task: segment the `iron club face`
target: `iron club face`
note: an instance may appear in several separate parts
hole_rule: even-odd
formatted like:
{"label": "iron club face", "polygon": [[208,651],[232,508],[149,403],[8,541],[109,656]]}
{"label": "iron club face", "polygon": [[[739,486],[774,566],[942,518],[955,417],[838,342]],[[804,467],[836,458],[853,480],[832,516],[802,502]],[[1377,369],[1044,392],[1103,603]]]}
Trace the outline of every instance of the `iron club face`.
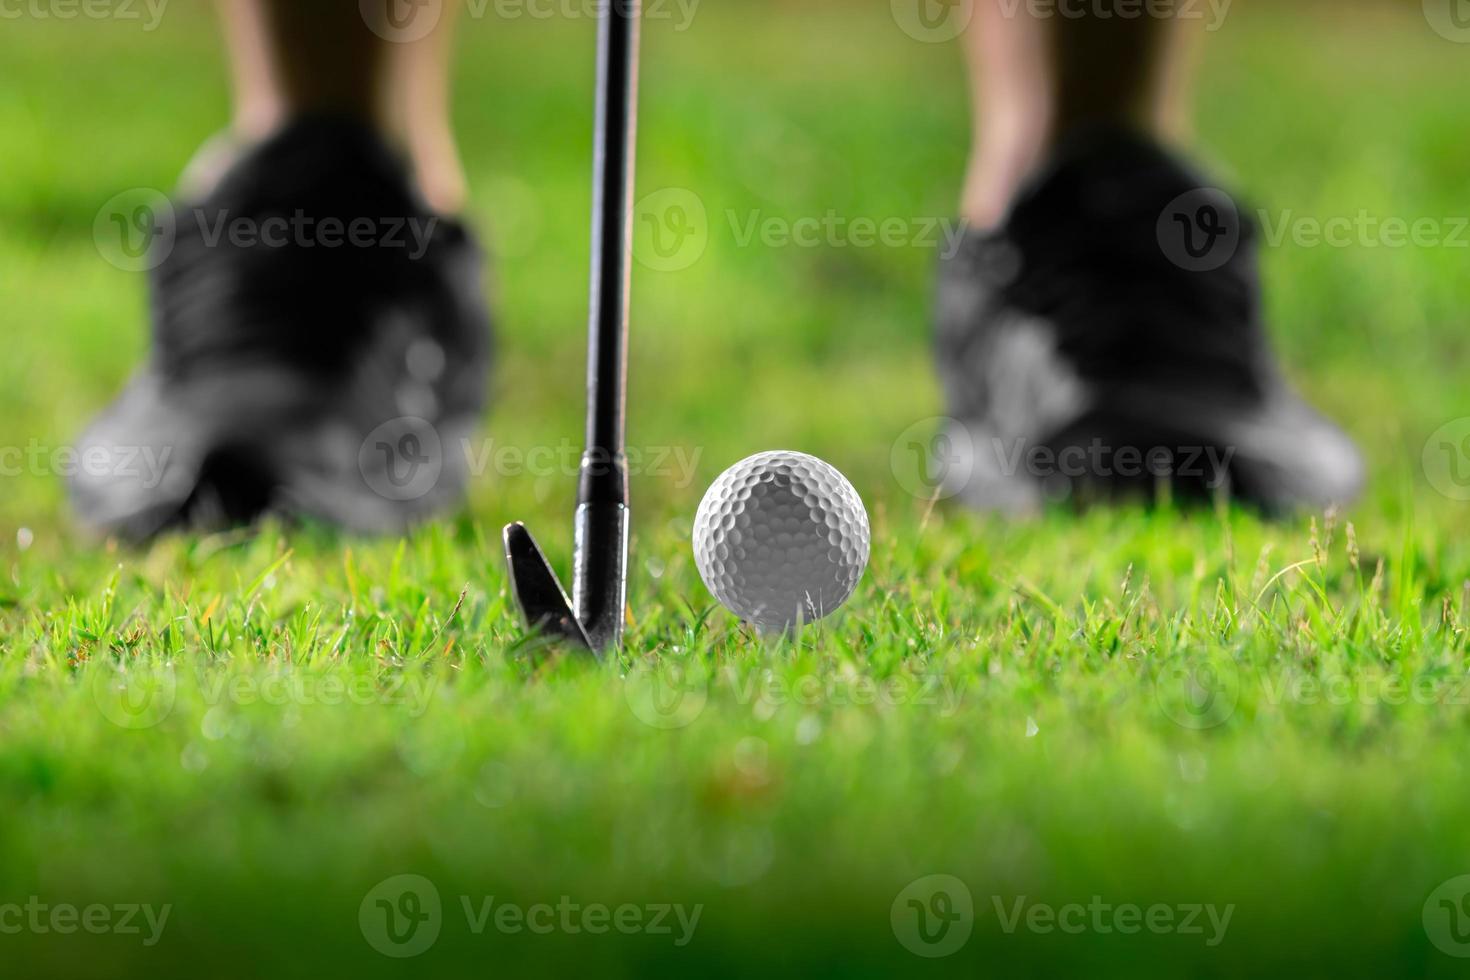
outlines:
{"label": "iron club face", "polygon": [[502,535],[513,595],[529,628],[547,637],[565,641],[584,650],[593,651],[592,644],[573,611],[570,601],[546,558],[524,524],[518,522],[507,525]]}

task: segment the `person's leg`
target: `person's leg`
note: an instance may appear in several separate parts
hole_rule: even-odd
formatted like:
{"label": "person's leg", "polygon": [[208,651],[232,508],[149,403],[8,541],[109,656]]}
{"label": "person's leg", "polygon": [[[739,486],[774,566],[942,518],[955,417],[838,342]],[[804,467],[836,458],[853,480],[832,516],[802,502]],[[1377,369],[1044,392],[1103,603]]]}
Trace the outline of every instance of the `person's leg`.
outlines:
{"label": "person's leg", "polygon": [[1258,238],[1249,216],[1171,148],[1186,135],[1193,23],[1174,17],[1104,15],[1095,5],[1058,5],[1048,17],[1000,0],[974,0],[977,11],[966,38],[973,82],[974,145],[960,209],[967,231],[940,263],[937,361],[952,421],[935,454],[946,491],[981,509],[1030,510],[1052,497],[1153,491],[1162,480],[1187,492],[1230,492],[1272,510],[1346,502],[1359,490],[1364,468],[1350,440],[1292,393],[1275,367],[1264,329],[1256,257]]}
{"label": "person's leg", "polygon": [[410,153],[422,190],[432,207],[443,213],[456,213],[465,205],[466,181],[453,131],[450,101],[451,84],[450,71],[456,13],[461,5],[455,0],[436,0],[443,6],[432,33],[418,41],[391,44],[387,69],[390,96],[388,106],[392,128]]}
{"label": "person's leg", "polygon": [[371,531],[395,531],[460,501],[469,476],[458,448],[471,436],[485,401],[492,331],[481,278],[485,260],[469,228],[451,216],[464,205],[464,184],[447,117],[452,0],[422,0],[408,9],[412,24],[367,24],[358,0],[220,0],[237,100],[230,130],[208,143],[186,171],[166,229],[149,256],[152,354],[126,390],[83,434],[79,446],[123,459],[130,448],[145,447],[165,464],[161,477],[142,479],[130,471],[78,475],[70,485],[82,523],[104,533],[143,539],[177,526],[245,523],[269,510]]}
{"label": "person's leg", "polygon": [[414,8],[414,16],[434,25],[424,36],[392,41],[370,28],[358,3],[349,0],[217,0],[231,65],[234,99],[232,134],[236,142],[249,143],[266,137],[296,115],[309,112],[331,112],[364,120],[409,156],[421,189],[431,206],[443,213],[455,213],[464,206],[465,182],[450,122],[450,59],[457,5],[449,0],[425,0]]}
{"label": "person's leg", "polygon": [[975,18],[963,39],[970,71],[973,118],[973,145],[963,193],[962,216],[980,228],[997,223],[1019,186],[1055,142],[1069,132],[1092,123],[1123,124],[1166,141],[1181,138],[1188,130],[1188,84],[1196,31],[1180,20],[1153,17],[1101,19],[1091,15],[1036,17],[1027,4],[1008,4],[1001,0],[976,0]]}

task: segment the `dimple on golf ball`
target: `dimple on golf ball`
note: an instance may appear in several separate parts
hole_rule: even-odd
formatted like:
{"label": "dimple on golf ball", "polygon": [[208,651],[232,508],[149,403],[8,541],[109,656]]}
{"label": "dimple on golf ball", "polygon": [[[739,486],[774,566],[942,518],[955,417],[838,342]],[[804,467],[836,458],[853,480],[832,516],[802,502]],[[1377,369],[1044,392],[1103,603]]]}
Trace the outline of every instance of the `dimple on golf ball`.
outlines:
{"label": "dimple on golf ball", "polygon": [[764,631],[778,631],[831,614],[848,599],[866,567],[870,552],[870,531],[867,513],[855,489],[837,469],[813,456],[791,451],[770,451],[751,456],[725,471],[707,490],[696,515],[693,538],[696,564],[708,589],[726,608]]}

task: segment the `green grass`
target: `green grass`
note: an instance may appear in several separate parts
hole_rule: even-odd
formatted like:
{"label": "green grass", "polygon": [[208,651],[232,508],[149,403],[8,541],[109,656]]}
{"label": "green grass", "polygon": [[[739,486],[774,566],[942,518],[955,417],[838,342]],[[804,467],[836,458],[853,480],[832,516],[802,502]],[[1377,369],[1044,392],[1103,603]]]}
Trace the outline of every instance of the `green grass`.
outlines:
{"label": "green grass", "polygon": [[[1372,488],[1351,512],[1267,524],[1240,510],[1108,509],[1017,523],[926,507],[895,479],[889,452],[900,432],[942,409],[928,363],[932,248],[742,248],[728,216],[949,217],[968,141],[962,67],[954,47],[918,44],[896,29],[885,5],[742,3],[701,7],[688,31],[647,24],[639,195],[674,186],[696,193],[711,219],[707,251],[687,270],[635,273],[631,440],[691,454],[694,479],[638,479],[630,633],[623,660],[605,667],[544,658],[520,641],[498,553],[498,526],[514,516],[534,522],[564,567],[572,479],[486,473],[464,513],[396,541],[357,540],[314,529],[168,539],[142,552],[88,541],[69,526],[61,481],[47,472],[5,477],[0,512],[0,903],[171,905],[163,937],[0,931],[0,958],[17,976],[499,974],[827,974],[1455,975],[1461,963],[1432,946],[1421,919],[1431,891],[1470,869],[1467,741],[1470,509],[1429,485],[1418,460],[1429,433],[1466,412],[1467,251],[1454,248],[1268,248],[1265,269],[1278,346],[1293,378],[1358,438],[1371,458]],[[0,362],[0,445],[60,447],[110,398],[146,347],[143,281],[100,260],[90,230],[100,205],[129,186],[169,187],[193,147],[225,119],[226,97],[208,17],[180,4],[153,34],[117,22],[0,23],[0,295],[8,352]],[[1199,142],[1251,200],[1275,214],[1445,218],[1466,214],[1462,50],[1427,30],[1415,4],[1369,9],[1259,5],[1234,10],[1206,50]],[[502,348],[486,435],[519,450],[576,438],[584,314],[591,22],[487,19],[465,23],[456,110],[480,219],[493,245]],[[687,536],[702,487],[736,458],[773,446],[815,451],[852,476],[874,516],[873,566],[847,610],[790,642],[765,644],[712,605],[693,565]],[[704,906],[694,936],[472,933],[459,899]],[[1222,942],[1203,935],[1005,930],[998,906],[1085,903],[1234,906]],[[895,939],[889,912],[908,883],[932,873],[960,877],[975,898],[974,936],[950,959],[920,960]],[[429,877],[445,903],[440,939],[417,960],[381,957],[359,929],[359,906],[380,881],[405,872]],[[138,713],[118,712],[117,688],[156,697]],[[1218,678],[1215,701],[1192,700],[1191,678]]]}

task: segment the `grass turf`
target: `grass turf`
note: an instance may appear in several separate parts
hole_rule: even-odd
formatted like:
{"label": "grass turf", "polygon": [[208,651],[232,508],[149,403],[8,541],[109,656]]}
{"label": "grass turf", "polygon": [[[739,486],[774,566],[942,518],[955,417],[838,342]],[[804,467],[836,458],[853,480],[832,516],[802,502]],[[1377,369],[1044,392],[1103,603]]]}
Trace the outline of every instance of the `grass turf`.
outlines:
{"label": "grass turf", "polygon": [[[927,507],[896,478],[890,451],[903,430],[942,409],[929,370],[927,307],[934,247],[794,247],[743,241],[752,219],[903,218],[912,230],[950,216],[968,137],[959,53],[907,38],[882,5],[745,3],[646,24],[640,194],[683,187],[706,208],[705,253],[686,269],[635,274],[631,440],[684,453],[690,474],[638,479],[631,624],[625,656],[607,667],[544,659],[522,643],[505,591],[496,529],[511,516],[531,520],[564,565],[572,479],[559,471],[520,472],[515,451],[567,444],[579,431],[592,22],[489,17],[464,23],[456,110],[479,215],[493,243],[502,339],[489,466],[464,513],[397,541],[349,540],[319,528],[170,539],[141,552],[87,542],[69,528],[56,465],[10,465],[0,503],[0,928],[5,904],[171,906],[162,937],[33,926],[0,932],[0,955],[27,974],[283,975],[596,969],[601,973],[1027,973],[1456,972],[1435,888],[1470,869],[1465,779],[1467,510],[1427,481],[1419,457],[1428,435],[1464,411],[1466,252],[1455,247],[1267,247],[1268,303],[1291,374],[1359,439],[1373,460],[1370,493],[1348,514],[1267,524],[1240,510],[1110,509],[1019,524]],[[100,260],[91,227],[102,203],[128,187],[167,188],[194,146],[224,119],[226,99],[206,12],[179,6],[150,33],[122,21],[9,20],[1,31],[0,297],[10,346],[0,365],[0,445],[62,448],[145,351],[143,281]],[[1201,146],[1273,221],[1358,216],[1447,219],[1465,214],[1463,113],[1447,82],[1463,76],[1463,52],[1429,30],[1416,7],[1253,6],[1233,11],[1207,47]],[[780,445],[822,454],[853,477],[874,516],[873,566],[848,609],[790,643],[764,644],[712,607],[693,566],[687,536],[702,486],[743,454]],[[703,906],[694,936],[475,930],[486,896],[501,902]],[[903,889],[931,873],[957,876],[974,896],[973,936],[952,958],[920,959],[900,944],[889,919]],[[358,916],[380,882],[405,872],[426,876],[443,902],[438,940],[416,960],[381,956]],[[1122,934],[1111,912],[1077,932],[1008,923],[1018,904],[1060,909],[1071,903],[1230,907],[1224,937],[1159,929]]]}

